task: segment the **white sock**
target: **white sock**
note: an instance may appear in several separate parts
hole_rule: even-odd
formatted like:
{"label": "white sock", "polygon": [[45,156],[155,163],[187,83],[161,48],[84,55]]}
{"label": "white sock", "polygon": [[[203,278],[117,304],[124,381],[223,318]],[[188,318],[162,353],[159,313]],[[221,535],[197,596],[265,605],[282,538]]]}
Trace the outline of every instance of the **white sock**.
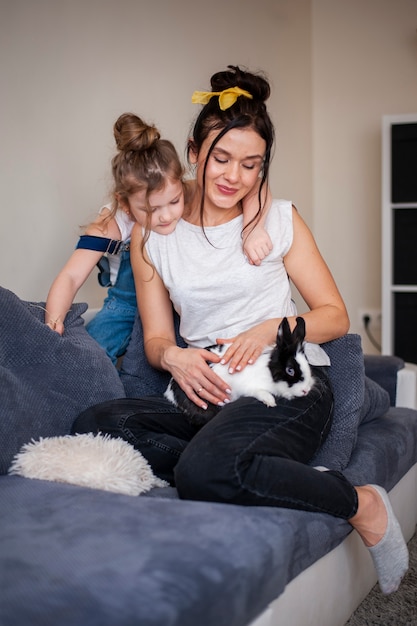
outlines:
{"label": "white sock", "polygon": [[368,548],[373,560],[378,576],[379,583],[382,593],[387,594],[395,592],[398,588],[402,579],[408,568],[409,560],[409,556],[408,549],[399,524],[393,511],[387,492],[381,487],[377,485],[369,485],[378,492],[382,499],[386,508],[387,514],[387,527],[384,535],[380,541],[374,546]]}

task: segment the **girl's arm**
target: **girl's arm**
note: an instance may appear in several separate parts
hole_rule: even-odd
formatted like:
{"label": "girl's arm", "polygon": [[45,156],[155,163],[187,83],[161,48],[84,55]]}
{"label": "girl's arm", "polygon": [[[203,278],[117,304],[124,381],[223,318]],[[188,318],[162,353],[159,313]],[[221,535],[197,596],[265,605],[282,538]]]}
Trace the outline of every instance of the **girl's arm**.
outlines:
{"label": "girl's arm", "polygon": [[[328,267],[320,253],[311,232],[293,206],[293,243],[284,260],[285,266],[291,280],[310,309],[300,314],[306,321],[306,340],[313,343],[323,343],[339,337],[347,333],[349,329],[349,319],[344,302]],[[255,361],[266,346],[274,343],[278,326],[282,318],[275,318],[262,323],[234,338],[232,346],[227,350],[223,357],[225,362],[229,362],[231,370],[242,369],[248,364]],[[291,331],[296,326],[296,317],[289,317]],[[218,343],[224,343],[228,340],[218,339]]]}
{"label": "girl's arm", "polygon": [[[153,367],[168,371],[175,379],[187,395],[189,399],[202,408],[206,408],[206,400],[215,403],[224,402],[228,400],[227,384],[211,370],[206,361],[221,360],[206,349],[182,348],[178,347],[176,341],[173,318],[173,309],[169,294],[156,270],[150,263],[145,251],[141,251],[142,239],[142,229],[137,223],[132,230],[131,243],[131,261],[135,282],[139,312],[143,327],[145,352],[148,360]],[[203,398],[196,393],[201,387],[205,390]]]}
{"label": "girl's arm", "polygon": [[[45,323],[58,333],[62,335],[64,331],[64,321],[67,314],[79,289],[84,283],[102,256],[102,252],[83,249],[76,249],[53,282],[49,291],[46,303]],[[121,238],[120,231],[115,220],[111,219],[105,226],[105,231],[103,231],[103,222],[105,214],[100,214],[100,218],[86,229],[86,234],[117,239]]]}
{"label": "girl's arm", "polygon": [[250,223],[257,216],[259,209],[259,193],[260,179],[252,191],[243,199],[243,223],[244,227],[243,236],[243,249],[245,254],[252,265],[259,265],[266,256],[271,252],[273,245],[269,235],[265,228],[265,220],[272,201],[272,197],[269,186],[264,185],[261,192],[261,211],[256,223]]}

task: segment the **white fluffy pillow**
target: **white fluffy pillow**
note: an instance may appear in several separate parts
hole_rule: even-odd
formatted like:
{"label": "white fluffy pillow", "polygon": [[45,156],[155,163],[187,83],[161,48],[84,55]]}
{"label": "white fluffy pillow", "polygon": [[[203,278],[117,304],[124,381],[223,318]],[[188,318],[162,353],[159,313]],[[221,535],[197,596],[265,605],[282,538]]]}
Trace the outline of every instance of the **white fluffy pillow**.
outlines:
{"label": "white fluffy pillow", "polygon": [[154,487],[163,487],[169,484],[154,475],[148,461],[126,441],[106,435],[88,433],[40,439],[24,445],[18,454],[16,454],[9,469],[9,474],[16,474],[29,478],[61,482],[135,496],[148,491]]}

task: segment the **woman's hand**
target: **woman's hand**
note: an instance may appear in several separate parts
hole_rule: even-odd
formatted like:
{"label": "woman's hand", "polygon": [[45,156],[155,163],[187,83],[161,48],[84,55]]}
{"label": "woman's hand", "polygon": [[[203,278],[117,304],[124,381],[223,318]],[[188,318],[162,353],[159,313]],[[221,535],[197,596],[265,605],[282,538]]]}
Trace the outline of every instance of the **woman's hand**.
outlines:
{"label": "woman's hand", "polygon": [[206,361],[216,362],[220,362],[220,357],[205,349],[191,348],[184,349],[176,346],[170,346],[165,351],[163,362],[164,362],[164,368],[168,370],[186,394],[189,399],[201,408],[207,409],[207,401],[220,406],[230,401],[229,397],[230,391],[227,384],[217,375],[213,371]]}
{"label": "woman's hand", "polygon": [[248,365],[253,364],[259,357],[265,348],[269,345],[273,345],[276,339],[276,332],[281,319],[274,319],[256,326],[232,338],[226,339],[217,339],[218,344],[231,344],[222,357],[221,363],[229,363],[229,372],[232,373],[241,371]]}

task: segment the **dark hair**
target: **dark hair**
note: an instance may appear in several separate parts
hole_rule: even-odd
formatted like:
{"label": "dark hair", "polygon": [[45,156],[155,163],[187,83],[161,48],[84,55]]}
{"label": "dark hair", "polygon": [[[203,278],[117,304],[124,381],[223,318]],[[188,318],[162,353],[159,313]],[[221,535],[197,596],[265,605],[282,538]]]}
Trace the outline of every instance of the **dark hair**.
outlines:
{"label": "dark hair", "polygon": [[236,128],[251,128],[261,136],[266,142],[266,149],[262,169],[262,174],[258,197],[259,203],[258,216],[262,208],[261,195],[262,188],[268,180],[268,176],[275,136],[274,127],[264,102],[270,97],[270,84],[264,75],[259,73],[255,74],[236,66],[229,65],[228,70],[215,73],[211,78],[211,87],[213,92],[220,92],[233,87],[238,87],[250,93],[252,97],[239,96],[234,104],[225,110],[220,109],[218,96],[212,97],[200,112],[196,120],[191,134],[192,138],[188,144],[187,157],[192,149],[198,154],[208,135],[214,130],[219,130],[208,151],[203,172],[203,191],[200,210],[201,222],[203,213],[205,178],[208,159],[213,149],[220,139],[230,130]]}

